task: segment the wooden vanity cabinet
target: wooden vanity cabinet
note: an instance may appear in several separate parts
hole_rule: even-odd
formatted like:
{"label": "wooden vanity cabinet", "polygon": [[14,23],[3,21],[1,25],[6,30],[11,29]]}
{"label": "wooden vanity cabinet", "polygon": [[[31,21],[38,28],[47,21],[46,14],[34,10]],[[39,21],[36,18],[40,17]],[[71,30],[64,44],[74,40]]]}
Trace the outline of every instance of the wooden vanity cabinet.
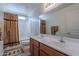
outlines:
{"label": "wooden vanity cabinet", "polygon": [[41,54],[45,55],[46,53],[46,56],[63,56],[67,55],[54,49],[44,44],[40,43],[40,48],[41,52],[40,56]]}
{"label": "wooden vanity cabinet", "polygon": [[32,57],[34,53],[34,51],[33,53],[34,49],[33,44],[33,39],[30,39],[30,53]]}
{"label": "wooden vanity cabinet", "polygon": [[68,56],[66,54],[59,51],[44,44],[35,40],[31,38],[30,41],[30,52],[32,56]]}
{"label": "wooden vanity cabinet", "polygon": [[39,42],[33,39],[30,39],[30,50],[31,56],[39,56]]}

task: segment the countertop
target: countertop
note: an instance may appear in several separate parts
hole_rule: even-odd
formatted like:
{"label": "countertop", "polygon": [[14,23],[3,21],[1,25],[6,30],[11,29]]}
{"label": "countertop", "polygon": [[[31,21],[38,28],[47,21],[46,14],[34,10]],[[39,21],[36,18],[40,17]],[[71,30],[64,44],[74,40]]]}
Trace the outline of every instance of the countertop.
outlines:
{"label": "countertop", "polygon": [[66,54],[70,56],[79,56],[79,39],[70,38],[66,37],[63,37],[64,42],[60,42],[61,36],[57,36],[49,35],[43,35],[43,36],[42,38],[39,34],[38,36],[32,36],[30,37],[48,46],[57,50]]}

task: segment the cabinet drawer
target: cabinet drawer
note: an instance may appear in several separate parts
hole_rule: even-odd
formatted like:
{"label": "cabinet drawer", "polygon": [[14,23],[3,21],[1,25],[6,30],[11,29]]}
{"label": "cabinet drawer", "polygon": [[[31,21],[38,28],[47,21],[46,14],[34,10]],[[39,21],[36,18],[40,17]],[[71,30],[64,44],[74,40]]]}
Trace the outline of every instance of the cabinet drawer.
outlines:
{"label": "cabinet drawer", "polygon": [[39,42],[35,40],[33,40],[33,44],[38,47],[39,47]]}
{"label": "cabinet drawer", "polygon": [[31,38],[30,41],[30,43],[36,46],[36,47],[40,47],[39,46],[40,43],[37,41]]}
{"label": "cabinet drawer", "polygon": [[40,49],[46,53],[50,56],[64,56],[66,55],[56,50],[45,45],[41,43],[40,44]]}

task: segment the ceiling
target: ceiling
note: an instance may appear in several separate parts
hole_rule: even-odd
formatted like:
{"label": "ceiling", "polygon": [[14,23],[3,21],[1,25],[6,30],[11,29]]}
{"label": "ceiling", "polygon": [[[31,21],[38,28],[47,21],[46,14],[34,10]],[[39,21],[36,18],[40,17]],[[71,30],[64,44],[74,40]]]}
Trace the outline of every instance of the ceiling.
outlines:
{"label": "ceiling", "polygon": [[41,14],[43,10],[43,3],[0,3],[0,11],[5,12],[13,13],[16,14],[26,16],[37,16]]}
{"label": "ceiling", "polygon": [[[2,11],[2,12],[9,12],[9,13],[14,13],[14,14],[22,15],[22,16],[32,16],[33,17],[33,16],[38,16],[47,12],[44,12],[44,3],[0,3],[0,11]],[[52,12],[48,12],[48,13],[51,13],[54,12],[65,7],[71,5],[71,4],[64,4],[63,2],[62,4],[55,3],[55,6],[53,6],[51,7],[52,10],[51,10]],[[57,5],[57,6],[56,5]]]}
{"label": "ceiling", "polygon": [[49,8],[51,10],[47,10],[43,12],[44,13],[39,16],[41,19],[47,19],[47,18],[51,16],[49,15],[55,12],[65,8],[72,5],[73,4],[75,3],[56,3],[55,5]]}

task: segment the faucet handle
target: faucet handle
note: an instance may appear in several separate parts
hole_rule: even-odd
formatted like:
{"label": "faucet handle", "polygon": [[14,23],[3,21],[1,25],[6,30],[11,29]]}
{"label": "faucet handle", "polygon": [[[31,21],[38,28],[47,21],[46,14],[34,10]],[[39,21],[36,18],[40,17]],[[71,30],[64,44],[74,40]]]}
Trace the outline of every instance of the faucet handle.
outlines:
{"label": "faucet handle", "polygon": [[61,36],[60,42],[65,43],[63,36]]}

